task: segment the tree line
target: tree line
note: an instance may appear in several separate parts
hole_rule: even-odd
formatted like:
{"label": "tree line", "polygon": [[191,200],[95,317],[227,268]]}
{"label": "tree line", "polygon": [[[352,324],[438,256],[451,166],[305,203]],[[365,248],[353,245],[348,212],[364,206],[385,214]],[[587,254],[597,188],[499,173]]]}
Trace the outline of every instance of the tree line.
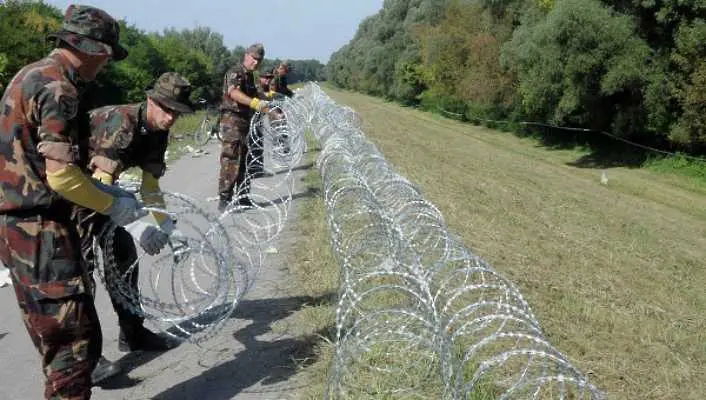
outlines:
{"label": "tree line", "polygon": [[[224,75],[228,68],[241,61],[248,42],[230,49],[225,46],[222,35],[205,26],[191,29],[167,29],[162,32],[146,32],[119,20],[121,27],[121,42],[129,51],[128,59],[110,64],[87,89],[87,97],[93,106],[143,101],[146,88],[151,88],[158,76],[167,71],[176,71],[189,79],[193,86],[193,100],[204,98],[211,103],[217,103],[220,99]],[[9,0],[0,5],[0,95],[11,78],[25,65],[44,57],[54,45],[46,41],[46,35],[61,28],[63,11],[40,1],[28,0]],[[290,65],[289,82],[317,80],[325,80],[325,65],[314,59],[308,60],[287,60]],[[265,57],[260,71],[270,71],[283,60]]]}
{"label": "tree line", "polygon": [[386,0],[382,9],[362,22],[352,40],[333,54],[327,66],[329,81],[338,86],[430,109],[440,109],[465,115],[469,119],[503,119],[513,121],[531,121],[608,131],[625,138],[668,149],[701,154],[706,152],[706,1],[588,0]]}

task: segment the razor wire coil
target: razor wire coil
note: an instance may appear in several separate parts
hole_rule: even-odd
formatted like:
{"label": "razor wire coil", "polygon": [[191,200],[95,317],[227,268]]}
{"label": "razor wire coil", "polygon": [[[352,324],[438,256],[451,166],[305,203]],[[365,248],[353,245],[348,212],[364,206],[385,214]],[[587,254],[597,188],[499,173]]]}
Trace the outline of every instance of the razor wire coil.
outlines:
{"label": "razor wire coil", "polygon": [[[361,117],[350,108],[338,106],[317,85],[309,84],[299,94],[311,110],[300,120],[309,122],[309,129],[322,144],[317,166],[321,174],[328,226],[333,250],[341,266],[341,288],[336,313],[336,351],[326,391],[326,398],[429,397],[456,399],[476,398],[481,392],[489,398],[523,398],[600,399],[605,396],[546,339],[535,316],[517,288],[471,251],[449,231],[441,212],[423,196],[418,187],[396,172],[361,130]],[[373,376],[374,387],[361,387],[352,376]]]}
{"label": "razor wire coil", "polygon": [[[238,206],[239,192],[225,212],[214,216],[198,206],[198,201],[178,193],[167,193],[169,212],[203,220],[193,224],[202,228],[189,236],[191,252],[178,263],[169,254],[149,265],[151,279],[166,273],[169,289],[134,292],[124,277],[114,282],[103,280],[109,289],[118,291],[135,312],[166,327],[177,328],[175,335],[197,343],[213,336],[252,285],[264,261],[263,249],[280,234],[287,220],[294,187],[292,169],[299,164],[306,149],[304,134],[309,131],[319,142],[321,151],[315,163],[321,176],[331,246],[340,265],[341,279],[336,314],[335,353],[326,387],[326,398],[424,398],[469,399],[481,393],[489,398],[514,399],[604,399],[604,395],[548,341],[530,307],[517,288],[450,233],[440,210],[423,197],[420,188],[398,173],[361,131],[362,119],[352,108],[338,106],[317,84],[309,83],[291,99],[271,103],[279,118],[259,114],[252,120],[249,134],[262,137],[251,149],[266,154],[265,168],[258,175],[273,178],[268,183],[251,176],[256,206],[247,211]],[[115,266],[115,260],[107,259],[101,275],[108,277]],[[361,385],[355,376],[369,376],[375,385]],[[201,275],[209,278],[210,286],[195,283]]]}

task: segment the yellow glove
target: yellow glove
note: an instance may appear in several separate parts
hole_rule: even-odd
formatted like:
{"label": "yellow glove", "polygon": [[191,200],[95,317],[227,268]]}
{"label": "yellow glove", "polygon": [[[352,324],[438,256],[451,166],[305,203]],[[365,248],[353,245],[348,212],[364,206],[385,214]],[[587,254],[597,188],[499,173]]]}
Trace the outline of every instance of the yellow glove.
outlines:
{"label": "yellow glove", "polygon": [[249,105],[252,109],[259,112],[266,108],[269,104],[269,102],[261,100],[260,99],[255,97],[251,101]]}
{"label": "yellow glove", "polygon": [[113,176],[110,174],[99,169],[96,169],[93,174],[93,178],[94,178],[103,183],[107,185],[112,185],[113,183]]}
{"label": "yellow glove", "polygon": [[[166,205],[160,188],[158,179],[148,172],[143,170],[142,178],[142,182],[140,190],[142,196],[143,202],[149,206],[165,209]],[[159,225],[160,225],[170,217],[166,214],[152,211],[152,214]]]}
{"label": "yellow glove", "polygon": [[47,181],[51,189],[55,191],[63,197],[72,202],[79,205],[96,211],[102,214],[106,214],[113,204],[113,196],[103,191],[96,187],[88,176],[84,175],[82,171],[75,165],[70,164],[65,167],[55,172],[47,172]]}

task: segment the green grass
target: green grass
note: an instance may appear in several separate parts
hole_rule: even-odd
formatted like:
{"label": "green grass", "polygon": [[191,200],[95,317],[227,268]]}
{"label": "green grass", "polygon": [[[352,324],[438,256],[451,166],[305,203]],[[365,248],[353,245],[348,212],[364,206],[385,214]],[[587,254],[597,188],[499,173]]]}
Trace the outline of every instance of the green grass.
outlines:
{"label": "green grass", "polygon": [[[647,167],[621,166],[597,168],[576,163],[589,153],[580,149],[550,149],[533,139],[457,122],[359,94],[324,87],[338,104],[350,106],[360,113],[366,137],[374,143],[399,172],[421,187],[425,196],[443,212],[451,232],[459,235],[470,249],[487,260],[501,274],[516,283],[534,311],[548,339],[597,385],[615,399],[702,399],[706,389],[706,205],[706,185],[700,184],[700,169],[676,160],[647,162]],[[331,257],[321,201],[314,198],[300,213],[302,242],[292,260],[292,267],[300,276],[303,291],[327,291],[334,287],[336,262]],[[325,341],[319,349],[318,361],[305,368],[313,382],[309,398],[320,398],[332,349]],[[311,325],[324,326],[333,320],[330,306],[313,317],[311,309],[301,318]],[[606,186],[599,182],[602,171],[609,177]],[[673,170],[691,171],[683,175],[664,172]],[[370,378],[361,373],[362,385]]]}
{"label": "green grass", "polygon": [[169,161],[173,161],[184,155],[188,145],[194,148],[198,147],[194,144],[193,135],[200,125],[205,115],[205,111],[198,111],[193,114],[187,114],[180,117],[174,124],[170,131],[170,139],[168,147],[169,155]]}
{"label": "green grass", "polygon": [[653,171],[667,174],[674,173],[687,177],[692,178],[694,185],[706,186],[706,161],[695,160],[684,156],[684,155],[679,154],[675,156],[649,159],[645,162],[644,166]]}
{"label": "green grass", "polygon": [[[325,384],[334,352],[334,348],[331,342],[335,335],[335,298],[339,283],[339,267],[328,244],[328,236],[323,199],[319,195],[304,200],[297,208],[297,216],[294,229],[297,236],[308,240],[300,242],[288,258],[294,280],[288,287],[288,294],[292,296],[309,296],[323,299],[317,304],[309,305],[297,311],[283,329],[287,329],[287,333],[305,340],[315,337],[317,342],[310,357],[298,360],[301,373],[297,375],[297,379],[302,382],[303,389],[298,393],[302,399],[321,399],[325,390]],[[312,168],[303,179],[304,191],[321,189],[321,178],[317,170]],[[308,138],[309,144],[308,162],[313,162],[319,153],[318,145]],[[273,330],[277,331],[278,327],[274,325]]]}

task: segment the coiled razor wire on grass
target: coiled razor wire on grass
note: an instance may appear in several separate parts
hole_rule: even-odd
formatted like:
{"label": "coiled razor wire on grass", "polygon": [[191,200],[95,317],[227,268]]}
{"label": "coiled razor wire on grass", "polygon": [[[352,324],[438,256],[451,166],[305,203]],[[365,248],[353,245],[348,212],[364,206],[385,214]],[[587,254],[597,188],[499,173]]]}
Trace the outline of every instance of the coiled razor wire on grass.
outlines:
{"label": "coiled razor wire on grass", "polygon": [[[135,313],[145,317],[177,337],[198,343],[211,337],[233,311],[263,264],[263,250],[281,231],[292,196],[292,168],[300,162],[304,149],[304,131],[310,130],[323,145],[317,164],[322,176],[332,246],[343,270],[337,314],[336,352],[327,387],[326,398],[402,397],[407,398],[599,398],[603,396],[544,336],[530,308],[517,289],[448,232],[441,212],[423,197],[419,188],[397,173],[360,131],[361,119],[354,110],[336,105],[318,86],[311,83],[297,93],[296,99],[273,104],[284,118],[257,117],[251,124],[251,136],[257,129],[262,136],[261,145],[268,157],[261,175],[276,178],[269,184],[253,178],[254,209],[246,210],[238,205],[239,191],[226,212],[213,216],[198,206],[199,202],[180,194],[166,193],[168,211],[188,224],[189,252],[176,259],[172,253],[154,258],[141,254],[141,293],[130,290],[128,273],[115,279],[115,260],[107,253],[101,276],[109,290],[116,290]],[[109,231],[103,237],[108,243],[113,237]]]}
{"label": "coiled razor wire on grass", "polygon": [[[300,163],[304,152],[303,131],[304,123],[292,124],[301,113],[295,101],[273,101],[271,114],[258,114],[252,119],[249,135],[258,135],[258,140],[251,141],[250,153],[263,153],[265,165],[256,172],[255,158],[249,153],[246,180],[251,181],[253,206],[248,208],[238,203],[238,199],[246,195],[241,188],[237,189],[233,200],[223,213],[217,214],[207,211],[200,205],[205,202],[179,193],[163,192],[166,207],[145,207],[150,211],[167,213],[178,221],[177,225],[187,238],[188,246],[186,250],[165,249],[155,256],[147,255],[136,243],[138,259],[121,272],[118,266],[118,256],[113,251],[116,238],[115,225],[108,223],[94,240],[94,253],[100,258],[97,266],[99,279],[123,306],[164,332],[178,339],[200,344],[217,333],[234,311],[243,295],[251,288],[265,260],[265,251],[282,230],[287,220],[293,187],[293,168]],[[122,187],[135,194],[139,189],[137,182],[121,182]],[[129,283],[139,276],[138,291]]]}
{"label": "coiled razor wire on grass", "polygon": [[332,247],[341,265],[342,277],[336,317],[337,330],[336,351],[327,387],[326,398],[429,398],[474,399],[498,398],[601,399],[604,395],[546,339],[532,311],[516,287],[463,245],[448,229],[441,213],[414,184],[398,174],[360,129],[361,119],[352,109],[337,106],[317,85],[309,84],[297,95],[304,107],[297,121],[305,122],[321,143],[322,150],[317,162],[322,178]]}

